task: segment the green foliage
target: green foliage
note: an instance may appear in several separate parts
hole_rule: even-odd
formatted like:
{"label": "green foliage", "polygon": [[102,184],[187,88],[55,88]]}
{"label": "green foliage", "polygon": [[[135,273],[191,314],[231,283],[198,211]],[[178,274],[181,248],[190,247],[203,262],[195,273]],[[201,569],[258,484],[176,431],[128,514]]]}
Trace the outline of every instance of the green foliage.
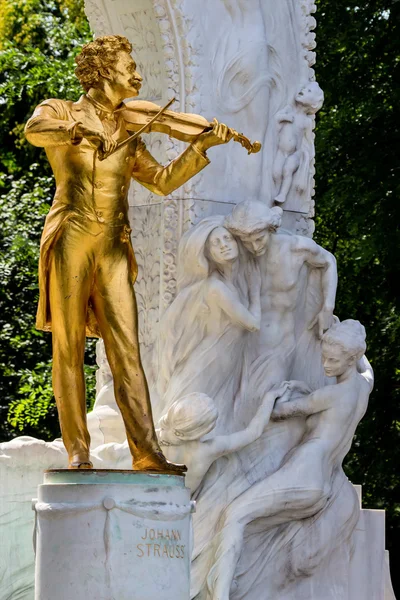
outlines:
{"label": "green foliage", "polygon": [[35,430],[39,425],[43,429],[42,421],[47,417],[50,412],[54,415],[54,401],[51,383],[51,368],[48,362],[42,362],[37,364],[34,370],[24,369],[20,371],[20,377],[18,394],[19,398],[10,402],[8,413],[8,421],[12,428],[17,431],[26,433],[27,428]]}
{"label": "green foliage", "polygon": [[[0,136],[2,151],[0,155],[0,164],[6,173],[16,176],[24,171],[33,162],[39,162],[43,172],[50,173],[43,153],[29,145],[23,135],[23,126],[39,102],[50,97],[77,99],[81,91],[79,83],[74,75],[75,64],[74,59],[82,44],[90,40],[91,36],[87,21],[84,15],[82,1],[65,3],[55,0],[0,0],[0,32],[2,32],[0,48]],[[74,11],[62,7],[69,4],[75,5]]]}
{"label": "green foliage", "polygon": [[26,175],[17,180],[12,180],[9,192],[0,197],[1,228],[0,233],[0,301],[2,309],[0,315],[0,368],[2,372],[1,388],[2,400],[8,404],[15,396],[19,368],[23,369],[36,364],[38,357],[50,359],[50,349],[47,338],[35,330],[34,321],[36,304],[38,295],[37,278],[37,267],[39,252],[39,241],[45,215],[51,202],[52,184],[51,178],[37,175],[38,166],[34,165]]}
{"label": "green foliage", "polygon": [[368,338],[368,356],[375,371],[376,381],[367,413],[358,429],[356,439],[345,466],[351,480],[363,485],[363,506],[387,510],[388,542],[393,565],[400,550],[400,398],[400,298],[398,292],[400,269],[399,225],[400,221],[400,186],[398,160],[400,153],[400,126],[398,117],[400,106],[400,63],[399,50],[400,28],[400,3],[393,0],[369,0],[363,3],[346,0],[318,0],[318,48],[317,78],[325,93],[325,104],[318,118],[316,141],[317,160],[316,229],[315,239],[335,254],[338,262],[339,280],[336,311],[340,318],[357,318],[366,326]]}
{"label": "green foliage", "polygon": [[[10,403],[8,413],[8,421],[13,429],[26,435],[29,430],[29,435],[35,435],[39,430],[42,436],[44,431],[49,438],[54,437],[54,419],[56,419],[56,409],[52,390],[51,371],[51,364],[47,362],[39,362],[33,370],[25,369],[20,371],[20,377],[18,394],[19,398]],[[85,365],[85,376],[88,389],[87,400],[89,411],[92,407],[95,399],[95,373],[97,369],[93,366]]]}
{"label": "green foliage", "polygon": [[[54,194],[54,182],[44,152],[29,145],[23,135],[24,124],[38,103],[49,97],[74,99],[79,97],[81,91],[74,75],[74,58],[81,45],[92,39],[81,1],[69,0],[0,0],[0,257],[0,439],[4,440],[21,433],[49,439],[60,434],[51,389],[51,336],[35,330],[35,316],[38,297],[37,269],[41,231]],[[94,387],[94,366],[87,367],[88,403],[93,403]],[[94,365],[94,341],[88,344],[87,361]]]}
{"label": "green foliage", "polygon": [[79,43],[82,36],[86,37],[88,30],[88,25],[81,0],[0,0],[0,50],[8,47],[10,41],[18,48],[35,47],[49,55],[60,54],[65,48],[69,52],[68,44],[75,39]]}

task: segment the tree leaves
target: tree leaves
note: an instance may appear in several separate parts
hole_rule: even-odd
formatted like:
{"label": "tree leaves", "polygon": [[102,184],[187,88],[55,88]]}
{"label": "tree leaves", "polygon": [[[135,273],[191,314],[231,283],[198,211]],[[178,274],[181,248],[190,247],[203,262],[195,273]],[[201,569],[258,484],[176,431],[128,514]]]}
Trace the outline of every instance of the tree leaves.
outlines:
{"label": "tree leaves", "polygon": [[[54,194],[54,181],[44,152],[29,145],[23,135],[24,124],[38,103],[47,97],[78,98],[81,92],[74,74],[74,58],[80,46],[92,38],[83,9],[83,2],[50,0],[0,0],[0,160],[0,439],[7,439],[19,433],[50,439],[60,435],[51,386],[51,336],[35,330],[35,318],[38,296],[37,271],[41,231]],[[88,403],[92,405],[94,396],[94,365],[86,369],[88,373]],[[89,362],[94,364],[94,342],[89,342],[87,355]]]}

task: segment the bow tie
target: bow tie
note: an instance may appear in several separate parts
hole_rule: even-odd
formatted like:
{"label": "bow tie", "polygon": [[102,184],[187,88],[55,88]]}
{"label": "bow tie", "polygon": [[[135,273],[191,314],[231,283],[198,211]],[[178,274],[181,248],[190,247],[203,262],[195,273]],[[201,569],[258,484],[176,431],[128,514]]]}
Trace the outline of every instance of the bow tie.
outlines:
{"label": "bow tie", "polygon": [[86,96],[89,100],[96,109],[96,113],[101,121],[106,120],[115,121],[116,116],[115,113],[119,107],[112,109],[106,107],[91,96]]}

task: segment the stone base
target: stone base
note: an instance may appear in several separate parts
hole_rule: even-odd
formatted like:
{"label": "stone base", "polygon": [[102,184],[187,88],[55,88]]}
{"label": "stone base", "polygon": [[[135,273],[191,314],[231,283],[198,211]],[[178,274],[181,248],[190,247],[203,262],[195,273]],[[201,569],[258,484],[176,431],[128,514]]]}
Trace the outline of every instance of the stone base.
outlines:
{"label": "stone base", "polygon": [[98,600],[155,600],[189,600],[190,578],[190,515],[195,504],[190,501],[190,492],[184,485],[184,477],[129,471],[91,470],[55,470],[46,472],[33,507],[36,513],[35,540],[36,551],[35,600],[87,600],[91,598]]}
{"label": "stone base", "polygon": [[[375,600],[396,600],[391,582],[388,553],[385,549],[385,510],[363,509],[353,535],[353,552],[350,567],[349,590],[349,599],[354,600],[362,599]],[[362,503],[362,486],[354,486],[359,495],[361,509]]]}

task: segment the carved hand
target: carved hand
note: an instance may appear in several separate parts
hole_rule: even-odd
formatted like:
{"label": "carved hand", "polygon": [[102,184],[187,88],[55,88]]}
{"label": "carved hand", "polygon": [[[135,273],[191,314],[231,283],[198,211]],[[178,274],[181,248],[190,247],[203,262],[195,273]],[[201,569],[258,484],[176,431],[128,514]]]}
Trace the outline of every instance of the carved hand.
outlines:
{"label": "carved hand", "polygon": [[285,381],[282,385],[278,387],[273,389],[274,394],[277,401],[280,400],[283,402],[283,398],[287,396],[288,393],[290,397],[291,390],[290,383],[291,382]]}
{"label": "carved hand", "polygon": [[274,406],[274,410],[281,404],[288,402],[290,400],[292,392],[290,385],[290,382],[285,382],[283,385],[275,390],[274,391],[276,397],[276,401]]}
{"label": "carved hand", "polygon": [[117,143],[111,136],[99,130],[94,130],[87,128],[82,125],[78,125],[76,132],[76,136],[81,136],[87,139],[92,146],[99,150],[101,154],[102,158],[105,158],[115,150]]}
{"label": "carved hand", "polygon": [[199,136],[196,140],[193,145],[197,147],[200,151],[204,152],[210,148],[214,146],[227,143],[231,140],[233,136],[232,132],[227,125],[218,122],[216,118],[213,121],[213,127],[211,130],[201,134]]}
{"label": "carved hand", "polygon": [[280,404],[276,404],[271,414],[271,417],[270,417],[272,421],[276,421],[285,420],[287,417],[284,413],[280,412],[280,408],[281,406]]}
{"label": "carved hand", "polygon": [[317,335],[320,340],[324,333],[332,326],[334,321],[333,310],[325,308],[323,308],[316,316],[308,328],[311,329],[318,323],[318,328]]}
{"label": "carved hand", "polygon": [[283,382],[281,386],[276,385],[266,394],[262,402],[259,410],[261,418],[265,418],[265,426],[270,419],[271,413],[271,409],[275,403],[276,400],[280,398],[285,397],[288,392],[290,397],[289,382]]}
{"label": "carved hand", "polygon": [[294,121],[294,116],[292,107],[286,105],[285,109],[280,112],[277,117],[278,122],[284,122],[293,123]]}

